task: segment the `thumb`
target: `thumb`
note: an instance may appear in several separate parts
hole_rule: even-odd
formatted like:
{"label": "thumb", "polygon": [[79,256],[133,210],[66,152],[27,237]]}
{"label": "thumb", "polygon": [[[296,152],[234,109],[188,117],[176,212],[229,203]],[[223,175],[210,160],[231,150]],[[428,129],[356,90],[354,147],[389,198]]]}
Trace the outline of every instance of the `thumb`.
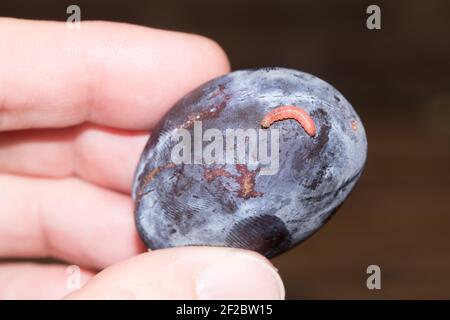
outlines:
{"label": "thumb", "polygon": [[284,287],[277,271],[267,259],[256,253],[240,249],[203,247],[184,247],[152,251],[135,257],[107,268],[94,277],[82,288],[66,297],[68,299],[284,299]]}

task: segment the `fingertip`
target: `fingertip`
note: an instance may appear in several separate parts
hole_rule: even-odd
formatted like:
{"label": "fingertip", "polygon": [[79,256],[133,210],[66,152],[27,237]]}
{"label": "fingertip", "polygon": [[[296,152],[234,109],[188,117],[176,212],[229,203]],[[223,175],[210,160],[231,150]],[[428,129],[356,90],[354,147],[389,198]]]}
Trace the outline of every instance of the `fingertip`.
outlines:
{"label": "fingertip", "polygon": [[276,270],[268,260],[258,254],[244,250],[228,248],[200,247],[183,247],[158,250],[145,253],[113,266],[103,271],[89,282],[82,290],[68,297],[72,299],[284,299],[284,286]]}
{"label": "fingertip", "polygon": [[210,79],[224,74],[229,72],[231,67],[230,62],[226,53],[219,43],[212,39],[201,35],[192,34],[193,37],[197,38],[199,49],[205,59],[201,62],[209,61],[210,68],[209,69],[210,75]]}
{"label": "fingertip", "polygon": [[[180,32],[161,30],[123,23],[99,21],[84,21],[80,29],[72,30],[64,23],[36,21],[0,19],[0,36],[2,40],[0,72],[1,102],[1,117],[0,130],[60,127],[76,125],[86,121],[108,126],[130,129],[147,130],[157,123],[167,110],[186,93],[205,82],[229,71],[230,66],[224,50],[214,41],[206,37]],[[25,37],[16,37],[20,33]],[[18,64],[17,56],[21,58]]]}
{"label": "fingertip", "polygon": [[212,264],[208,264],[197,276],[195,285],[197,298],[203,300],[239,300],[243,299],[256,300],[283,300],[285,297],[285,291],[283,283],[277,269],[264,257],[256,253],[250,251],[237,249],[233,254]]}

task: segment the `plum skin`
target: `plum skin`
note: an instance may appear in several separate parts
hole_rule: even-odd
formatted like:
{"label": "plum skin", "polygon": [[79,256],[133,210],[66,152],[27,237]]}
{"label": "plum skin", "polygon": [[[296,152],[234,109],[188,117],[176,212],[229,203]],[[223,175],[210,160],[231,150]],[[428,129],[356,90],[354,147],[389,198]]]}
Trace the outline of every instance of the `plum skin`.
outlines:
{"label": "plum skin", "polygon": [[[152,249],[197,245],[236,247],[257,251],[270,258],[287,250],[305,239],[322,226],[349,195],[362,173],[367,155],[367,141],[363,125],[350,103],[333,87],[317,77],[295,70],[279,68],[236,71],[207,82],[182,98],[160,121],[151,136],[141,156],[135,175],[132,193],[135,204],[135,218],[138,231],[145,244]],[[280,168],[275,175],[260,175],[257,169],[230,164],[222,166],[215,164],[171,164],[170,150],[175,143],[168,139],[180,127],[191,130],[194,119],[202,120],[203,129],[216,128],[224,131],[228,128],[259,128],[261,120],[268,112],[281,105],[300,105],[312,118],[317,129],[315,137],[308,136],[295,120],[284,120],[273,123],[271,127],[280,129]],[[253,183],[251,195],[244,193],[244,178]]]}

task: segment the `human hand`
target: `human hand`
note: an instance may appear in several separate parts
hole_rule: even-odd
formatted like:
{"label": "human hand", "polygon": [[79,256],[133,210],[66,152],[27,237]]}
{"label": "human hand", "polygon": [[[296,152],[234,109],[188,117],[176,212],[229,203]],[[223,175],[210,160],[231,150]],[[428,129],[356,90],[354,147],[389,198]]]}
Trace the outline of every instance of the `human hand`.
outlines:
{"label": "human hand", "polygon": [[[96,22],[83,22],[81,29],[68,29],[64,23],[0,19],[0,257],[53,257],[81,267],[82,282],[87,284],[67,298],[140,298],[179,299],[202,298],[284,298],[283,285],[276,271],[266,259],[255,253],[231,248],[178,248],[142,253],[145,249],[136,232],[133,217],[133,204],[129,195],[135,166],[148,136],[148,131],[181,96],[207,80],[230,71],[226,56],[217,44],[203,37],[116,23]],[[0,298],[61,298],[72,292],[66,285],[66,265],[10,262],[0,264]]]}

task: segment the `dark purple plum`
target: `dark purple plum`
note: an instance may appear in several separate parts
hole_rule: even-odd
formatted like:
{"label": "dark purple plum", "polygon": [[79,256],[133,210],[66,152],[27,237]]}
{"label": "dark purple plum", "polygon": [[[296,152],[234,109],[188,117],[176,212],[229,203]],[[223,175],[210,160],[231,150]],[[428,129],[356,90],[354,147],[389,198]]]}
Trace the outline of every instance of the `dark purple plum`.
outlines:
{"label": "dark purple plum", "polygon": [[[299,71],[280,68],[266,68],[255,70],[236,71],[207,82],[182,98],[164,117],[153,131],[136,170],[133,192],[137,228],[146,245],[151,249],[196,245],[238,247],[257,251],[269,258],[282,253],[306,238],[323,225],[348,196],[362,173],[367,153],[367,142],[363,125],[349,102],[333,87],[319,78]],[[289,118],[272,123],[269,128],[263,128],[260,123],[268,113],[281,106],[293,106],[301,108],[315,124],[315,134],[311,135],[295,120]],[[244,135],[243,139],[228,139],[228,132]],[[204,140],[196,139],[200,122]],[[259,152],[266,148],[269,156],[264,159]],[[182,143],[181,133],[190,137]],[[251,143],[256,141],[258,147],[252,150]],[[214,138],[206,135],[208,131],[215,134]]]}

